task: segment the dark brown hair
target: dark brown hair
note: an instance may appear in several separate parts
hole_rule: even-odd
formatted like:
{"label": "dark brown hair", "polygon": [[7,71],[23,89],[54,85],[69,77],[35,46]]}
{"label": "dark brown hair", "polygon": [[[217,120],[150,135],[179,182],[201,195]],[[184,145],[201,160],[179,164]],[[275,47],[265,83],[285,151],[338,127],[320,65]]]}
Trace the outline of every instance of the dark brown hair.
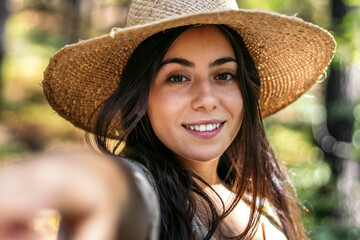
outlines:
{"label": "dark brown hair", "polygon": [[[150,172],[155,181],[161,207],[161,234],[160,239],[191,239],[193,218],[196,212],[196,198],[201,198],[207,203],[207,207],[210,211],[209,216],[208,234],[204,239],[210,239],[223,219],[233,210],[241,199],[247,200],[251,210],[249,221],[247,227],[236,239],[250,239],[255,234],[264,205],[265,200],[269,201],[278,218],[279,226],[289,240],[307,239],[306,235],[302,226],[295,197],[286,175],[274,154],[265,135],[258,103],[259,98],[260,80],[252,60],[240,35],[228,26],[217,25],[232,44],[238,64],[238,77],[244,104],[244,114],[241,128],[233,142],[220,158],[218,169],[218,173],[221,179],[230,185],[237,197],[232,203],[229,208],[218,211],[210,198],[194,180],[194,177],[207,185],[201,178],[185,168],[173,152],[169,149],[156,137],[146,113],[151,83],[160,66],[162,60],[172,43],[179,35],[192,26],[183,26],[158,33],[146,39],[135,49],[123,71],[120,83],[114,94],[101,105],[96,122],[96,141],[100,149],[111,154],[115,155],[121,143],[126,143],[119,155],[143,164]],[[120,137],[115,147],[110,147],[108,138],[110,126],[119,126]],[[113,123],[120,116],[121,122]],[[257,199],[252,201],[248,199]]]}

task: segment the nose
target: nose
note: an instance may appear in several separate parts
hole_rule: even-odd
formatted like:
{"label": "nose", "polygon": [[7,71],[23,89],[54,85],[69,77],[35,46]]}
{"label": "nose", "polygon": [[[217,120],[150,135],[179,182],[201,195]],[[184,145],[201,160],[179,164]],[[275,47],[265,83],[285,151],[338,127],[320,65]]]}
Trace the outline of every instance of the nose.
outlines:
{"label": "nose", "polygon": [[200,79],[194,83],[192,87],[193,98],[192,99],[192,107],[194,110],[203,111],[210,111],[214,109],[218,106],[219,102],[219,100],[216,95],[216,91],[215,87],[211,81],[212,80],[206,79]]}

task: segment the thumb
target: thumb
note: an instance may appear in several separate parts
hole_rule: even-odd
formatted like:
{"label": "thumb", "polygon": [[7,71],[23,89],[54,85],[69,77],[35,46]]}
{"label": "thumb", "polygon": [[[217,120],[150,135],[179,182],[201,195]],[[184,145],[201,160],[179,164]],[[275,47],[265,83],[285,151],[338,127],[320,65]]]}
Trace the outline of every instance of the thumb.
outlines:
{"label": "thumb", "polygon": [[72,240],[100,240],[98,239],[105,240],[114,240],[115,238],[116,237],[112,235],[116,233],[114,223],[116,221],[111,221],[106,217],[97,216],[96,214],[91,215],[93,216],[88,216],[78,223],[76,230],[73,234],[73,236]]}

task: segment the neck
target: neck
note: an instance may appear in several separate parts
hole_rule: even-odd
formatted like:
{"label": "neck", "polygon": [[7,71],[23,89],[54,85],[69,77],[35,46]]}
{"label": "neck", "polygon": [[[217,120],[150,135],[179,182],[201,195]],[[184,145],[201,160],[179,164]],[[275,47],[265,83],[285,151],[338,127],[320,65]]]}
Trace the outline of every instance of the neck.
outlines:
{"label": "neck", "polygon": [[[203,162],[202,161],[190,160],[186,159],[188,160],[184,160],[184,162],[187,168],[196,174],[204,180],[207,184],[212,185],[219,184],[222,182],[217,173],[217,168],[219,161],[219,159]],[[200,181],[196,179],[195,180],[199,186],[204,187],[206,187],[206,185]]]}

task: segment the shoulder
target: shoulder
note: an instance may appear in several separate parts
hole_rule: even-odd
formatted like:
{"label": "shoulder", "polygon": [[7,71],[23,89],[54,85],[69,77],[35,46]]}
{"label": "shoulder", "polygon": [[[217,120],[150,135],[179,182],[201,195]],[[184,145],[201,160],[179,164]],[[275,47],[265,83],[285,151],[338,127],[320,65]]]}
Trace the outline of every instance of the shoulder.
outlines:
{"label": "shoulder", "polygon": [[272,205],[266,200],[265,201],[263,211],[263,213],[260,220],[261,224],[261,230],[263,235],[266,236],[266,239],[275,240],[285,240],[287,239],[284,233],[283,232],[280,221],[275,212]]}
{"label": "shoulder", "polygon": [[263,215],[261,218],[260,223],[261,221],[261,230],[263,235],[267,237],[263,239],[276,240],[287,240],[286,236],[285,235],[282,231],[275,227],[275,225],[271,222],[269,221],[268,217],[267,217]]}
{"label": "shoulder", "polygon": [[130,159],[124,158],[119,157],[118,160],[124,165],[128,168],[132,176],[136,189],[145,208],[147,215],[148,223],[150,227],[150,234],[149,239],[152,240],[158,239],[159,232],[160,226],[160,206],[157,192],[155,188],[155,181],[149,170],[143,165],[137,162]]}
{"label": "shoulder", "polygon": [[143,165],[140,163],[130,159],[121,157],[118,157],[118,160],[122,162],[129,169],[133,175],[136,181],[136,184],[143,188],[144,187],[148,187],[152,189],[152,191],[156,191],[156,184],[154,179],[152,175],[148,169]]}

